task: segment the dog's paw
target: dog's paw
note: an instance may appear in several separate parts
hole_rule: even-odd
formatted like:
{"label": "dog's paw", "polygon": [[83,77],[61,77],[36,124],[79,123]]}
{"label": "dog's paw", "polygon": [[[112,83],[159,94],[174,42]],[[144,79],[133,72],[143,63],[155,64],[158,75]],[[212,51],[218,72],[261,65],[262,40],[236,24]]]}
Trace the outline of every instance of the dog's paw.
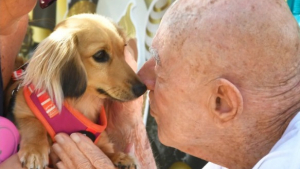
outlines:
{"label": "dog's paw", "polygon": [[137,168],[133,159],[134,158],[132,158],[128,155],[124,153],[120,152],[115,154],[114,155],[111,160],[112,160],[113,164],[115,165],[116,169],[135,169]]}
{"label": "dog's paw", "polygon": [[18,154],[23,168],[32,169],[43,169],[47,167],[49,162],[49,154],[50,148],[47,146],[25,146],[19,150]]}

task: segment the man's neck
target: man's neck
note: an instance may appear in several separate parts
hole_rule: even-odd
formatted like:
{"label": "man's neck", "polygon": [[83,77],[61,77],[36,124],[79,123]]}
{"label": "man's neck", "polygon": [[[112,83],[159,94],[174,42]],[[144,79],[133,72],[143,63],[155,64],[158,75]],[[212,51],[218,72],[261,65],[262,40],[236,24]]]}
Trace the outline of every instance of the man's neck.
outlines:
{"label": "man's neck", "polygon": [[[227,150],[228,154],[232,160],[228,160],[224,159],[224,166],[231,169],[244,169],[253,168],[264,156],[268,154],[277,142],[279,141],[290,122],[293,119],[297,112],[292,112],[294,113],[289,113],[289,116],[281,117],[282,118],[276,125],[273,121],[269,121],[269,128],[267,124],[264,129],[260,127],[256,129],[253,125],[254,132],[246,129],[240,136],[241,139],[233,139],[232,142],[236,141],[235,147],[231,147]],[[271,126],[273,122],[274,126]]]}
{"label": "man's neck", "polygon": [[[203,146],[196,146],[187,147],[183,151],[187,152],[192,155],[214,163],[230,169],[246,169],[253,168],[257,162],[269,153],[272,148],[279,140],[296,113],[293,113],[294,115],[286,117],[284,121],[282,118],[280,125],[275,126],[271,127],[266,127],[269,125],[265,125],[265,128],[255,126],[255,123],[251,128],[250,126],[244,127],[242,123],[240,125],[242,129],[238,131],[225,131],[221,134],[214,133],[215,136],[211,136],[219,139],[213,138],[210,140],[219,140],[214,143],[209,143]],[[203,143],[199,143],[199,145],[203,145]],[[269,121],[271,126],[272,121]],[[198,147],[198,149],[194,148]]]}

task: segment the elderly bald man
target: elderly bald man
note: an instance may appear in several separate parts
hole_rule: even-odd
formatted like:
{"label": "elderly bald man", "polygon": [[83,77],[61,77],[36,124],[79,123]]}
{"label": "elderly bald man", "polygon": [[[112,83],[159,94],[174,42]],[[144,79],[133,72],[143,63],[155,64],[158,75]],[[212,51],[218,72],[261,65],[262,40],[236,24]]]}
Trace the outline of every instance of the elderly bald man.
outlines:
{"label": "elderly bald man", "polygon": [[[179,0],[166,12],[152,45],[154,59],[149,60],[139,72],[140,77],[146,84],[150,92],[151,114],[157,122],[159,139],[164,144],[178,149],[211,162],[204,169],[220,168],[241,169],[255,168],[266,169],[300,168],[300,116],[298,112],[300,108],[300,72],[299,29],[285,1],[281,0],[241,0],[237,1],[215,0],[191,0],[187,1]],[[95,168],[99,168],[99,159],[95,164],[95,156],[103,160],[100,150],[96,149],[92,152],[87,152],[80,148],[85,155],[77,158],[87,159]],[[80,135],[82,141],[73,143],[71,139],[65,138],[64,143],[57,143],[63,147],[71,143],[78,146],[92,146],[91,142],[84,141]],[[62,160],[63,164],[68,165],[68,160]],[[73,164],[79,166],[79,162],[74,161]],[[145,159],[153,157],[145,155]],[[71,150],[68,155],[72,156]],[[140,138],[141,142],[146,141]]]}
{"label": "elderly bald man", "polygon": [[[180,1],[176,2],[165,16],[152,45],[154,53],[154,59],[147,62],[139,73],[150,91],[151,113],[157,121],[159,138],[162,143],[171,146],[198,157],[232,169],[253,168],[290,168],[300,168],[300,116],[298,112],[300,108],[300,71],[299,28],[285,1],[279,0],[250,1],[246,0],[232,1],[217,0],[211,1],[196,1]],[[206,168],[214,167],[210,163]]]}

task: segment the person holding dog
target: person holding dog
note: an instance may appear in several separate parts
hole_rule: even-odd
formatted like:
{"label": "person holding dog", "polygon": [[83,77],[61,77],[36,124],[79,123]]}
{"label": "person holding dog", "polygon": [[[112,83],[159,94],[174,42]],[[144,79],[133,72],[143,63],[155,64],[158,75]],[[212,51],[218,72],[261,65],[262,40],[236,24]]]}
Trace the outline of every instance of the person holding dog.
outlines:
{"label": "person holding dog", "polygon": [[[206,165],[204,169],[220,169],[224,168],[239,169],[257,168],[264,169],[280,169],[284,168],[295,169],[300,168],[299,152],[300,148],[300,88],[300,48],[299,28],[285,1],[281,0],[255,0],[251,1],[245,0],[234,1],[218,0],[211,0],[205,1],[193,0],[187,1],[177,0],[165,14],[152,44],[153,58],[146,62],[139,72],[140,77],[147,86],[149,90],[151,114],[157,122],[159,139],[162,143],[211,162]],[[62,168],[78,167],[83,162],[89,166],[97,168],[106,161],[100,150],[95,149],[91,141],[79,134],[75,134],[70,137],[59,133],[56,137],[63,140],[58,142],[54,148],[61,158]]]}

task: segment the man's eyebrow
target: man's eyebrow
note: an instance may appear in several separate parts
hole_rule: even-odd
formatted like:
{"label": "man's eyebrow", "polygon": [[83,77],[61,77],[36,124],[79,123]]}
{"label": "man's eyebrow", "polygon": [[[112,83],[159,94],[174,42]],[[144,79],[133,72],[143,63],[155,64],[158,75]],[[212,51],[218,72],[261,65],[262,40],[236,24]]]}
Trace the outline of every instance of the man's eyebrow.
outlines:
{"label": "man's eyebrow", "polygon": [[153,58],[154,56],[154,60],[155,59],[157,64],[160,64],[160,59],[158,53],[156,49],[152,47],[150,47],[150,50],[149,50],[152,56]]}

